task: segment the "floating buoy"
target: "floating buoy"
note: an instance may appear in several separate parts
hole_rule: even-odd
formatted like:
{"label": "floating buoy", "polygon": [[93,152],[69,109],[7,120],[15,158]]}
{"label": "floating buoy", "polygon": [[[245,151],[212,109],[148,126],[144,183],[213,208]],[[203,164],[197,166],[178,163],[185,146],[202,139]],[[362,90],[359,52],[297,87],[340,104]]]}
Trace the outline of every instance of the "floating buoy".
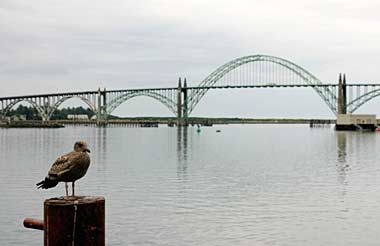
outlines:
{"label": "floating buoy", "polygon": [[198,123],[197,125],[197,132],[200,133],[201,131],[200,125]]}

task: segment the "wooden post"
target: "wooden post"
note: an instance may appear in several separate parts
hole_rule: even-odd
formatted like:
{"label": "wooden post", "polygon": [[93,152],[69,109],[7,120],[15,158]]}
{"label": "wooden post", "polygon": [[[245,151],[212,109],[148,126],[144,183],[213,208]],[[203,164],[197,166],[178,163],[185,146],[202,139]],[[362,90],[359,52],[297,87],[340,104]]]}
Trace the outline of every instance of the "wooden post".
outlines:
{"label": "wooden post", "polygon": [[105,199],[102,197],[94,197],[79,196],[75,197],[64,197],[47,199],[44,203],[44,246],[62,246],[67,245],[74,246],[105,246]]}

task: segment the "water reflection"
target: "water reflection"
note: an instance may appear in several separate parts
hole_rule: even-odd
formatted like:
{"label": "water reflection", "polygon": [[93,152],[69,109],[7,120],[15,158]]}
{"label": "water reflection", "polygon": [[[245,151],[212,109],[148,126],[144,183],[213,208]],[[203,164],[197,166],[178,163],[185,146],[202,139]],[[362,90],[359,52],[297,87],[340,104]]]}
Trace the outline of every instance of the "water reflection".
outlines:
{"label": "water reflection", "polygon": [[97,159],[102,161],[104,164],[107,157],[107,129],[109,128],[105,127],[101,127],[99,128],[94,128],[98,131],[97,132],[95,140],[97,148]]}
{"label": "water reflection", "polygon": [[346,163],[347,149],[346,151],[347,145],[347,137],[346,132],[337,132],[337,143],[338,161],[340,163]]}
{"label": "water reflection", "polygon": [[337,160],[336,166],[338,174],[338,179],[339,183],[346,185],[347,183],[346,177],[350,166],[347,162],[347,132],[337,132]]}
{"label": "water reflection", "polygon": [[102,174],[102,181],[104,182],[107,178],[106,179],[107,170],[107,166],[106,164],[108,159],[107,158],[107,134],[108,128],[106,127],[101,127],[97,128],[93,128],[96,130],[95,138],[94,141],[95,141],[94,145],[96,146],[96,164],[97,172],[101,174]]}
{"label": "water reflection", "polygon": [[187,169],[187,165],[188,155],[187,150],[188,152],[188,127],[177,127],[177,175],[179,179],[186,179]]}

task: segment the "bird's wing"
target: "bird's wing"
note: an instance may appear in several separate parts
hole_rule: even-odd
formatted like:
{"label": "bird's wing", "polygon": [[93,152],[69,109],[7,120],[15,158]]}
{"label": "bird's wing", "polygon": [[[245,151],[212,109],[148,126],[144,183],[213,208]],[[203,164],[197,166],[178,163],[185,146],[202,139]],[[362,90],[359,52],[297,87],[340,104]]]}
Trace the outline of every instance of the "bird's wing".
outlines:
{"label": "bird's wing", "polygon": [[72,151],[72,152],[66,154],[58,158],[53,164],[48,174],[50,176],[58,176],[70,170],[75,164],[75,160],[77,157],[79,153],[79,152]]}

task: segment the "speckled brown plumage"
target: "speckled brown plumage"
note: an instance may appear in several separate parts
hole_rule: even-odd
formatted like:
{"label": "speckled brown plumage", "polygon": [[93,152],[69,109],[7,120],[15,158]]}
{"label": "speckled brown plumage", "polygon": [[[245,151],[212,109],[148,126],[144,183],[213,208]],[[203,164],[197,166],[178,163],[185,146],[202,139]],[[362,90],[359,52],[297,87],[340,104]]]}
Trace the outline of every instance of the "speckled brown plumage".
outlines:
{"label": "speckled brown plumage", "polygon": [[68,153],[60,157],[55,161],[50,169],[46,178],[37,184],[38,188],[46,189],[54,187],[60,182],[65,182],[66,191],[66,195],[68,195],[67,186],[67,182],[72,182],[73,195],[74,197],[74,182],[79,179],[83,177],[86,173],[90,164],[90,158],[87,152],[90,152],[85,142],[80,141],[75,143],[74,147],[74,151]]}

